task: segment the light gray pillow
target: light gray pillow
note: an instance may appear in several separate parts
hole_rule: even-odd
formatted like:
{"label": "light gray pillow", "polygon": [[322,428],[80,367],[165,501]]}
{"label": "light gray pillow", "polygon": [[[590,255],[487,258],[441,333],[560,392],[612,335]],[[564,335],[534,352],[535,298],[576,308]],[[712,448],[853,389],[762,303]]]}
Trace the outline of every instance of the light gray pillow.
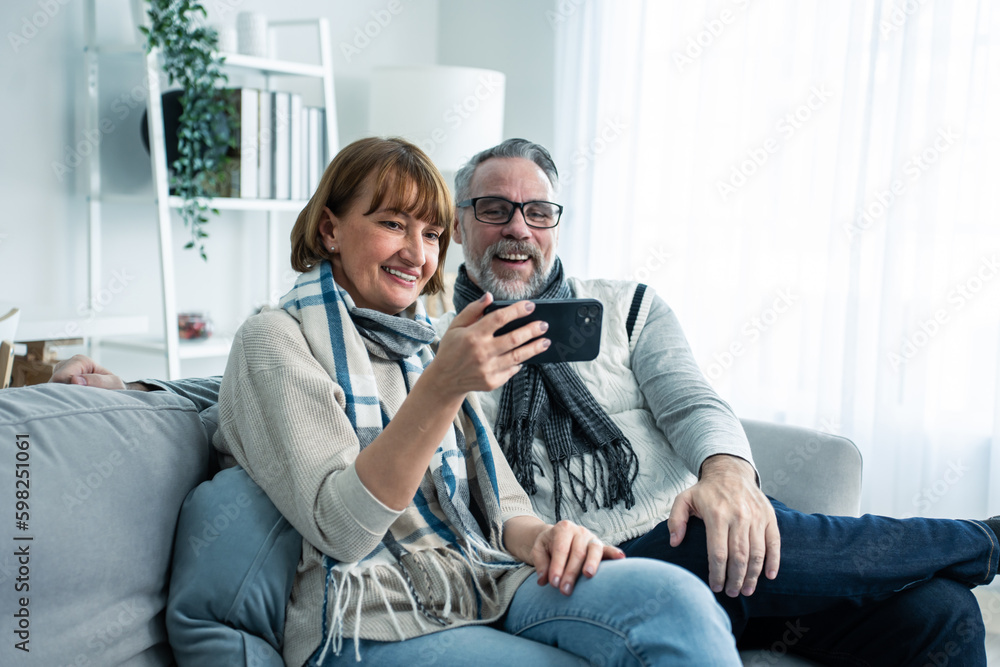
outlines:
{"label": "light gray pillow", "polygon": [[112,391],[69,385],[43,385],[0,391],[0,634],[0,665],[76,666],[167,665],[173,663],[165,632],[164,615],[171,551],[179,509],[189,491],[208,476],[210,446],[196,408],[187,399],[165,392]]}

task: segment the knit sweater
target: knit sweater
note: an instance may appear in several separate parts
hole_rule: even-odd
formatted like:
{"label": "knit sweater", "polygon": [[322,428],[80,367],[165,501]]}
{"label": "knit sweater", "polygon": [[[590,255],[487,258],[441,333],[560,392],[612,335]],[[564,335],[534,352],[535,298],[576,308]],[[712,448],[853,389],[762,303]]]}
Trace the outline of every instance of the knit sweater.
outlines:
{"label": "knit sweater", "polygon": [[[596,360],[571,364],[597,401],[629,439],[639,460],[639,473],[633,488],[636,504],[627,510],[622,503],[608,509],[589,506],[585,511],[572,497],[563,497],[561,516],[587,527],[604,540],[615,545],[644,534],[668,518],[675,496],[697,482],[697,473],[706,458],[718,454],[734,455],[753,463],[747,438],[731,408],[714,392],[697,365],[674,313],[649,287],[636,311],[631,339],[626,326],[637,284],[630,281],[567,279],[575,298],[596,298],[604,304],[600,352]],[[530,499],[537,515],[549,522],[555,521],[552,467],[543,441],[536,437],[533,444],[537,491]],[[489,424],[494,425],[502,388],[479,396]],[[436,321],[435,326],[442,335],[455,315],[451,313]]]}
{"label": "knit sweater", "polygon": [[[377,549],[390,526],[394,534],[408,534],[428,528],[427,510],[448,530],[447,520],[435,505],[436,489],[428,473],[419,487],[429,506],[396,511],[384,505],[365,488],[353,466],[361,446],[345,412],[345,393],[314,358],[296,320],[279,309],[249,318],[236,335],[220,393],[220,422],[215,447],[232,454],[303,537],[303,550],[286,616],[284,656],[287,665],[302,665],[323,642],[326,580],[323,554],[343,563],[355,562]],[[429,534],[427,548],[411,548],[405,560],[419,600],[433,613],[448,617],[448,628],[493,621],[503,614],[517,588],[532,571],[529,566],[499,571],[469,564],[451,549],[436,548]],[[415,610],[402,573],[378,576],[365,571],[361,597],[349,603],[344,619],[345,635],[384,641],[405,639],[445,629]],[[490,435],[502,522],[514,516],[532,514],[531,505]],[[379,397],[386,415],[395,415],[407,392],[398,364],[370,354]],[[461,415],[456,417],[471,443],[477,438]],[[474,465],[468,464],[470,482],[475,474]],[[470,395],[470,405],[478,410],[476,398]]]}

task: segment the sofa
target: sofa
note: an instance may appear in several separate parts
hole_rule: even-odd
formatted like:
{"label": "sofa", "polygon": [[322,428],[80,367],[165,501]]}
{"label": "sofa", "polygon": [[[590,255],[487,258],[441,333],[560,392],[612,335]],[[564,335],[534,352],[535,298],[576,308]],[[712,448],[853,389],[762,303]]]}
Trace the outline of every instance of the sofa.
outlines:
{"label": "sofa", "polygon": [[[112,391],[69,385],[42,385],[0,391],[0,510],[3,545],[0,549],[0,665],[102,667],[113,665],[158,666],[176,663],[165,629],[165,609],[179,509],[191,490],[218,471],[210,441],[216,425],[214,407],[200,412],[190,400],[167,392]],[[795,427],[744,420],[765,492],[802,511],[857,515],[859,507],[862,462],[856,446],[843,438]],[[221,504],[214,525],[184,527],[185,557],[197,557],[200,548],[212,548],[249,516],[244,499]],[[280,636],[248,639],[244,664],[277,665]],[[743,653],[745,665],[811,664],[786,655],[794,642],[781,642],[766,650]],[[259,593],[244,587],[218,592],[217,606],[224,612],[253,604],[283,605],[283,600],[252,598]],[[269,555],[263,548],[253,561],[259,568]]]}

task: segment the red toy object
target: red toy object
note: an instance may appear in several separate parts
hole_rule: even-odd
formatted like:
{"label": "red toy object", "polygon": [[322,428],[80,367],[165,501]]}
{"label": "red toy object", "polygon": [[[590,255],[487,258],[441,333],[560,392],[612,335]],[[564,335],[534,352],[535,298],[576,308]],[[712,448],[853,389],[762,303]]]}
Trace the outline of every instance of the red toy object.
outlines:
{"label": "red toy object", "polygon": [[205,339],[211,336],[212,332],[212,324],[210,319],[203,313],[178,313],[178,321],[179,337],[186,340],[199,339]]}

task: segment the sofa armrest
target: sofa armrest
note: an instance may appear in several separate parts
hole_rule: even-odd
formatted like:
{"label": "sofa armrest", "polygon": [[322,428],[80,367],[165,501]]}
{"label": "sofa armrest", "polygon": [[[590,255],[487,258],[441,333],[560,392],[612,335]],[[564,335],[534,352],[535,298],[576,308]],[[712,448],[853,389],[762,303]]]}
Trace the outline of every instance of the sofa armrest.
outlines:
{"label": "sofa armrest", "polygon": [[847,438],[801,427],[744,419],[742,423],[748,438],[764,492],[789,506],[802,512],[857,516],[860,512],[862,472],[862,458],[857,446]]}

